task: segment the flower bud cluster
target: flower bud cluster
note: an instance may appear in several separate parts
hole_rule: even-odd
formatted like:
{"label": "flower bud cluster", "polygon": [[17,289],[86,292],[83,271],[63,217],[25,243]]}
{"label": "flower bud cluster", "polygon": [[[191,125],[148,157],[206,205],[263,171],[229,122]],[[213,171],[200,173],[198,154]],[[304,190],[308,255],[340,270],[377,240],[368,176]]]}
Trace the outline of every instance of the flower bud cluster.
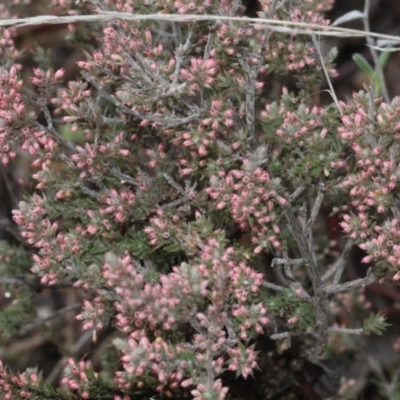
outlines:
{"label": "flower bud cluster", "polygon": [[227,208],[233,218],[243,230],[250,228],[252,233],[252,240],[257,246],[253,251],[258,254],[263,248],[268,248],[271,246],[275,248],[280,248],[281,244],[277,236],[280,232],[277,223],[278,218],[275,209],[276,205],[283,207],[287,205],[287,201],[274,190],[274,181],[270,179],[268,172],[259,167],[254,166],[250,161],[244,159],[243,168],[240,170],[232,170],[227,173],[221,169],[218,174],[210,177],[210,186],[204,190],[212,199],[216,201],[216,210],[222,210]]}
{"label": "flower bud cluster", "polygon": [[[302,338],[314,336],[322,348],[329,331],[327,296],[341,285],[321,283],[326,265],[336,266],[333,258],[342,257],[326,248],[329,237],[323,230],[323,208],[335,207],[343,233],[367,252],[364,262],[376,262],[375,271],[392,272],[394,281],[400,280],[400,235],[398,212],[400,100],[387,104],[365,92],[330,107],[314,106],[311,89],[325,75],[312,40],[306,35],[239,21],[216,20],[209,24],[194,21],[166,23],[152,20],[120,20],[100,22],[89,39],[94,51],[78,63],[83,77],[64,85],[65,72],[35,68],[31,82],[39,89],[30,96],[24,96],[18,66],[5,63],[0,70],[0,158],[5,165],[21,150],[31,154],[35,192],[22,201],[12,215],[20,230],[17,236],[32,261],[31,273],[40,278],[39,288],[58,283],[68,285],[82,297],[83,306],[76,318],[87,332],[113,327],[119,364],[96,374],[88,362],[69,359],[62,384],[80,398],[98,398],[104,394],[117,400],[150,393],[154,397],[180,390],[198,400],[227,398],[230,371],[249,380],[258,364],[256,337],[270,334],[270,320]],[[119,11],[137,15],[152,13],[204,14],[236,17],[244,11],[235,1],[181,0],[137,1],[107,0],[78,4],[70,13]],[[324,25],[328,23],[314,9],[329,5],[330,1],[261,1],[263,17]],[[10,376],[0,364],[0,388],[7,398],[30,398],[33,387],[42,396],[36,374]],[[300,94],[267,92],[260,112],[256,101],[267,72],[277,76],[288,71],[299,78]],[[276,282],[261,272],[267,253],[283,266]],[[12,52],[11,31],[5,31],[0,54]],[[53,0],[64,10],[76,2]],[[325,61],[328,74],[333,75],[329,56]],[[39,119],[33,110],[42,111]]]}

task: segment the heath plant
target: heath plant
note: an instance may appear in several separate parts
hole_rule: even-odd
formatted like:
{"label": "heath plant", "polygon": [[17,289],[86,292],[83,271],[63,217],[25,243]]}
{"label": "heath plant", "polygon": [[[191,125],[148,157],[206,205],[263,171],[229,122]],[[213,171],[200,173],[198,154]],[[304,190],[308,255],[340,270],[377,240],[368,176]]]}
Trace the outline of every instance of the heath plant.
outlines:
{"label": "heath plant", "polygon": [[[70,42],[84,50],[77,80],[66,82],[64,69],[53,70],[46,59],[39,57],[29,79],[22,73],[13,39],[15,28],[2,29],[0,52],[0,159],[11,170],[27,160],[30,166],[20,180],[12,222],[2,224],[13,234],[13,244],[2,243],[1,278],[2,290],[14,299],[0,312],[1,344],[52,320],[35,315],[34,299],[46,289],[55,291],[67,288],[82,300],[80,304],[64,308],[80,322],[81,337],[88,332],[93,341],[105,331],[113,333],[101,363],[95,369],[89,355],[63,349],[63,377],[52,383],[36,369],[13,371],[3,362],[0,371],[0,387],[5,399],[141,399],[177,397],[204,400],[228,398],[233,375],[250,381],[259,372],[264,340],[299,340],[298,358],[319,365],[327,356],[327,346],[337,332],[348,334],[380,333],[386,324],[381,315],[362,316],[347,326],[337,326],[342,292],[356,293],[371,282],[400,279],[399,149],[400,137],[400,99],[387,103],[371,87],[344,102],[335,99],[328,105],[318,103],[319,84],[336,74],[333,64],[335,51],[323,55],[317,34],[279,29],[252,21],[225,18],[245,16],[246,7],[238,0],[100,0],[78,3],[66,0],[52,0],[52,6],[68,15],[107,13],[220,16],[209,21],[127,20],[116,18],[103,22],[70,24]],[[313,24],[328,29],[329,21],[321,14],[332,4],[315,0],[260,0],[258,15],[261,19]],[[365,273],[358,279],[347,279],[348,254],[355,245],[364,250]],[[340,240],[332,244],[322,214],[337,216],[343,234]],[[2,3],[2,18],[14,16],[13,4]],[[290,91],[281,81],[294,82]]]}

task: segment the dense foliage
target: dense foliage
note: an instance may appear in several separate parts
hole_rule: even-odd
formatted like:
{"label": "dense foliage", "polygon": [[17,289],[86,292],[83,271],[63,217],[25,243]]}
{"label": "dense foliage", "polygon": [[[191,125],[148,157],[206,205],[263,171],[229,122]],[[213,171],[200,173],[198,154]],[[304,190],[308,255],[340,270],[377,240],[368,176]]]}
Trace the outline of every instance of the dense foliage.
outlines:
{"label": "dense foliage", "polygon": [[[22,78],[13,39],[14,29],[3,29],[0,52],[0,152],[3,165],[30,162],[25,179],[20,179],[20,192],[26,195],[12,215],[20,233],[14,232],[14,245],[4,243],[0,268],[4,289],[17,299],[0,313],[1,339],[4,345],[32,319],[32,299],[46,287],[68,287],[82,298],[82,308],[73,308],[84,332],[114,332],[101,368],[94,370],[89,359],[70,354],[60,384],[48,384],[34,368],[15,375],[3,365],[0,372],[0,387],[7,399],[124,399],[179,396],[199,399],[223,399],[230,395],[230,372],[252,380],[263,352],[256,346],[267,338],[280,341],[296,337],[302,342],[299,357],[316,364],[323,358],[331,338],[344,327],[335,327],[335,317],[341,305],[340,294],[382,279],[400,280],[400,236],[398,199],[400,118],[398,98],[388,105],[371,90],[358,93],[346,103],[318,104],[314,98],[320,83],[334,74],[334,51],[323,56],[316,35],[251,22],[221,18],[245,15],[240,1],[190,0],[130,1],[100,0],[78,4],[60,0],[53,3],[69,13],[194,14],[222,16],[209,21],[178,22],[116,19],[71,27],[71,41],[85,48],[85,59],[77,63],[82,72],[75,81],[64,81],[64,69],[52,70],[45,59],[39,59],[30,79],[33,87]],[[258,15],[269,19],[327,25],[320,1],[262,0]],[[356,244],[367,253],[363,261],[371,265],[363,278],[347,282],[344,272],[347,253]],[[331,243],[320,210],[337,215],[344,233],[344,243]],[[363,326],[362,318],[351,325],[359,333],[377,333],[386,325],[380,315],[372,315]],[[291,92],[279,81],[284,76],[297,83]]]}

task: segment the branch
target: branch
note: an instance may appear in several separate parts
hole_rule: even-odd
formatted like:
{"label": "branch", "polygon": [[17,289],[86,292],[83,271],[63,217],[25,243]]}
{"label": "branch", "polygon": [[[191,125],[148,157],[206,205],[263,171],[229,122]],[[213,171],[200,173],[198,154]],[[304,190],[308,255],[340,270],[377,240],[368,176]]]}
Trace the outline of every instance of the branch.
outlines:
{"label": "branch", "polygon": [[284,290],[284,288],[275,284],[265,281],[263,281],[262,284],[262,286],[268,289],[272,289],[272,290],[280,292]]}
{"label": "branch", "polygon": [[17,228],[14,223],[12,223],[9,219],[5,218],[1,218],[0,221],[0,227],[9,233],[20,243],[24,245],[26,244],[25,240],[24,239],[20,234]]}
{"label": "branch", "polygon": [[319,43],[317,40],[315,35],[312,35],[312,40],[320,60],[325,76],[327,82],[329,87],[329,92],[336,106],[336,107],[341,115],[343,114],[342,110],[339,104],[339,102],[334,89],[328,72],[325,63],[321,50]]}
{"label": "branch", "polygon": [[315,313],[315,337],[316,339],[314,345],[310,350],[308,356],[311,361],[316,361],[320,358],[326,347],[328,319],[328,304],[327,293],[324,292],[319,269],[307,240],[307,232],[304,232],[300,224],[294,214],[290,204],[286,207],[285,214],[286,218],[289,224],[289,229],[296,241],[301,255],[305,260],[306,269],[312,283],[313,293],[311,300]]}
{"label": "branch", "polygon": [[82,307],[82,303],[78,303],[73,305],[62,308],[62,309],[58,310],[49,316],[45,318],[38,318],[22,327],[19,331],[18,334],[22,336],[28,333],[37,327],[44,324],[49,321],[70,311],[72,311],[78,309]]}
{"label": "branch", "polygon": [[285,214],[287,220],[289,224],[289,228],[298,245],[299,250],[302,257],[305,261],[306,268],[309,276],[311,280],[313,288],[315,294],[322,283],[320,273],[308,246],[307,239],[303,230],[296,218],[294,214],[291,206],[290,205],[286,207]]}
{"label": "branch", "polygon": [[363,328],[358,328],[352,329],[346,328],[332,327],[328,329],[329,334],[330,333],[342,333],[359,335],[365,332]]}
{"label": "branch", "polygon": [[307,229],[311,229],[314,224],[317,217],[319,213],[322,203],[324,196],[325,191],[326,193],[326,188],[324,184],[320,183],[317,197],[314,204],[309,220],[307,224]]}
{"label": "branch", "polygon": [[304,264],[305,260],[303,258],[299,259],[289,259],[279,258],[275,258],[272,260],[271,267],[275,267],[277,265],[287,264],[290,265],[299,265]]}
{"label": "branch", "polygon": [[246,123],[252,146],[253,148],[255,145],[255,106],[255,87],[257,75],[257,69],[251,69],[250,65],[243,54],[238,51],[237,54],[237,58],[244,72],[245,79],[246,109]]}
{"label": "branch", "polygon": [[367,273],[367,277],[336,285],[334,284],[324,288],[324,292],[328,294],[333,294],[341,292],[346,291],[352,288],[364,287],[368,285],[378,281],[378,277],[374,274],[371,268],[370,268]]}
{"label": "branch", "polygon": [[300,186],[290,195],[289,200],[291,202],[292,202],[298,197],[305,191],[306,187],[307,186],[304,185]]}
{"label": "branch", "polygon": [[353,245],[353,240],[349,239],[348,240],[342,253],[340,257],[336,263],[335,262],[334,270],[336,270],[335,276],[334,277],[333,284],[335,285],[339,284],[345,265],[346,257],[348,253],[351,249]]}
{"label": "branch", "polygon": [[108,93],[94,80],[87,74],[83,74],[85,78],[90,84],[94,86],[100,95],[102,97],[108,100],[113,103],[116,107],[120,109],[125,113],[131,115],[140,120],[145,120],[159,124],[166,128],[171,128],[187,124],[197,118],[198,118],[198,114],[194,114],[188,117],[184,118],[165,118],[157,117],[153,115],[144,115],[126,106],[115,97],[115,96]]}

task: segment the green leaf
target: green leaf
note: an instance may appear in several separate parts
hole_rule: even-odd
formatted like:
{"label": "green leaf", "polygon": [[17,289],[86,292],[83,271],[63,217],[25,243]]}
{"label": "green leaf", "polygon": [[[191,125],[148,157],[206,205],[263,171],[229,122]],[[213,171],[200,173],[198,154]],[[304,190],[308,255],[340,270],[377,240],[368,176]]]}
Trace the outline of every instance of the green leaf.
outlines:
{"label": "green leaf", "polygon": [[364,72],[371,78],[372,78],[375,72],[371,65],[368,62],[361,54],[357,53],[352,56],[353,60],[360,69]]}
{"label": "green leaf", "polygon": [[178,243],[172,243],[170,244],[165,246],[164,249],[166,251],[171,253],[175,253],[180,251],[180,247]]}
{"label": "green leaf", "polygon": [[391,325],[386,323],[386,319],[383,315],[379,313],[375,314],[371,313],[369,317],[364,321],[364,324],[363,328],[365,333],[368,334],[372,334],[381,335],[386,328]]}
{"label": "green leaf", "polygon": [[389,57],[391,53],[390,48],[387,50],[382,52],[379,57],[379,63],[381,67],[381,68],[385,68],[386,65],[388,61]]}

